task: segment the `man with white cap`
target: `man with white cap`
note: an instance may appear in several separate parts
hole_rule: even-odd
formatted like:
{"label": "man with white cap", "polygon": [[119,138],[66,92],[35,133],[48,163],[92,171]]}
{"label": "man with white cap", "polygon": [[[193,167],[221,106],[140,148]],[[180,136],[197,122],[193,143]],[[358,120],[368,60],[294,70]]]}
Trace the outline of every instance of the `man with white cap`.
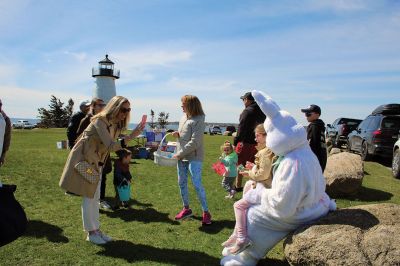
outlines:
{"label": "man with white cap", "polygon": [[86,115],[89,110],[90,105],[90,101],[85,100],[81,102],[79,106],[80,110],[71,116],[67,129],[68,144],[70,149],[73,147],[78,136],[77,135],[77,131],[81,121]]}

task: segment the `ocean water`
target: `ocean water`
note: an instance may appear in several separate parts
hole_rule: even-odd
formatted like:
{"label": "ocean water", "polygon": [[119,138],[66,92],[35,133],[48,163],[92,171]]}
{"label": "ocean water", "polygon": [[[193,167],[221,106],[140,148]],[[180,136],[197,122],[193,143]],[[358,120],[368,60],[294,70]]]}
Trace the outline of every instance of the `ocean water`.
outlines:
{"label": "ocean water", "polygon": [[[166,130],[178,130],[178,124],[171,124],[166,126]],[[131,123],[128,125],[128,129],[133,129],[138,125],[135,123]],[[148,124],[146,124],[145,130],[148,131],[152,130]],[[223,133],[226,129],[226,128],[227,127],[221,126],[220,127]],[[209,132],[209,126],[206,126],[205,131],[205,132]]]}

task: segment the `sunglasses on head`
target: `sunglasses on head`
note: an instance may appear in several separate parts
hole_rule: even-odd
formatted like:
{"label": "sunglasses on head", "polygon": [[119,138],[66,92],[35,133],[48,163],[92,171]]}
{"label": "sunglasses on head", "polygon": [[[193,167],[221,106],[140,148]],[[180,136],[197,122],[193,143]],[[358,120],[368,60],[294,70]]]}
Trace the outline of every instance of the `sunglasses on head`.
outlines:
{"label": "sunglasses on head", "polygon": [[131,108],[121,108],[120,112],[121,111],[123,113],[127,113],[131,111]]}
{"label": "sunglasses on head", "polygon": [[98,103],[100,104],[95,104],[95,106],[98,106],[103,107],[107,105],[104,103]]}

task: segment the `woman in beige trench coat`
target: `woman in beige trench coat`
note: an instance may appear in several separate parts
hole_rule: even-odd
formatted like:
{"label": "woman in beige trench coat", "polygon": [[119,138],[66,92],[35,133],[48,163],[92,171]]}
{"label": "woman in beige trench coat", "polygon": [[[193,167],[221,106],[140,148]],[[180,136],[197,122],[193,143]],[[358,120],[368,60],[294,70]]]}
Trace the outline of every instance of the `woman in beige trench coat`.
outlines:
{"label": "woman in beige trench coat", "polygon": [[[129,114],[131,110],[129,100],[121,96],[114,96],[106,106],[103,111],[93,117],[90,124],[81,135],[72,149],[67,160],[59,183],[60,187],[70,192],[74,193],[83,197],[82,208],[82,217],[84,230],[88,233],[86,240],[96,244],[104,244],[112,240],[111,238],[100,231],[99,214],[99,199],[102,167],[108,153],[119,150],[130,140],[140,134],[146,124],[140,123],[130,134],[118,139],[122,131],[126,129],[130,119]],[[90,183],[77,172],[74,167],[77,163],[82,161],[86,161],[94,167],[100,174],[99,180],[94,183]]]}

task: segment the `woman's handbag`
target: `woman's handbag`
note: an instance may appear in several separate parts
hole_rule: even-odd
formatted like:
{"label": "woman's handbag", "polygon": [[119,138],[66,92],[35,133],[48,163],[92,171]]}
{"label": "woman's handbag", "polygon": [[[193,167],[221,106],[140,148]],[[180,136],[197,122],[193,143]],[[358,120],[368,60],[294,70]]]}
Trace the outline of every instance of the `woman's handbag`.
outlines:
{"label": "woman's handbag", "polygon": [[99,179],[99,172],[90,164],[86,161],[82,161],[78,163],[74,166],[74,167],[79,174],[86,180],[90,183],[96,183]]}

